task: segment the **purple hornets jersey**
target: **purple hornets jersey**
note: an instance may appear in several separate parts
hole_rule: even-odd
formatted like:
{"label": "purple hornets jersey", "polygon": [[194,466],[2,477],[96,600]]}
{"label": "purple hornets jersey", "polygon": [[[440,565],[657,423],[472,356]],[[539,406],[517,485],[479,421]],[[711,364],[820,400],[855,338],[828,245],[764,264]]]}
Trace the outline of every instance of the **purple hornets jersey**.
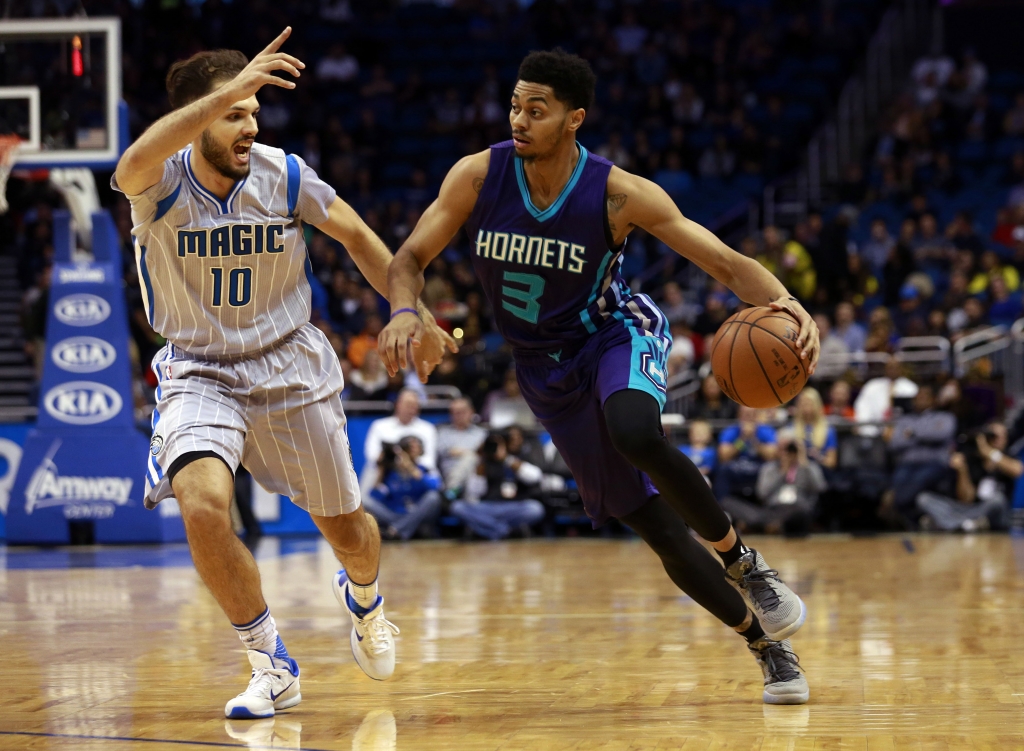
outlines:
{"label": "purple hornets jersey", "polygon": [[607,326],[625,326],[633,336],[670,342],[667,319],[646,295],[632,295],[620,274],[622,246],[613,247],[606,226],[606,185],[612,163],[580,147],[580,159],[562,192],[547,210],[538,210],[531,201],[522,162],[516,154],[511,140],[491,146],[488,174],[466,227],[471,243],[471,255],[475,272],[492,306],[498,330],[514,349],[517,361],[550,357],[556,363],[580,350],[590,336]]}

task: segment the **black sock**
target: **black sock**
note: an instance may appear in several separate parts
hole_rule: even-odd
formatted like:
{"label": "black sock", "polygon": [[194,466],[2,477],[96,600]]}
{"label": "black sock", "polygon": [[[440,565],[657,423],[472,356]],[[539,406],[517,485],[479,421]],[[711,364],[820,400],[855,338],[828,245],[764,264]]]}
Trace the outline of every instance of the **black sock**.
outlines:
{"label": "black sock", "polygon": [[732,548],[727,551],[716,551],[719,556],[722,560],[726,568],[730,567],[734,563],[748,550],[743,545],[741,539],[737,532],[736,541]]}
{"label": "black sock", "polygon": [[756,617],[752,615],[751,625],[746,630],[738,632],[747,642],[749,645],[766,636],[761,625]]}

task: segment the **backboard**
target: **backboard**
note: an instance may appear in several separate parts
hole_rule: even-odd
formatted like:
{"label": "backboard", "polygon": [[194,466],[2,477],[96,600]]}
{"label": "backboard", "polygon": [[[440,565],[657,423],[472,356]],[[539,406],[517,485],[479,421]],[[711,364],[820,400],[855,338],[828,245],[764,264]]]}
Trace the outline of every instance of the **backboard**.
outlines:
{"label": "backboard", "polygon": [[17,134],[23,141],[15,157],[15,168],[87,167],[98,169],[113,167],[128,142],[126,107],[121,100],[121,31],[120,18],[77,18],[53,19],[0,19],[0,134]]}

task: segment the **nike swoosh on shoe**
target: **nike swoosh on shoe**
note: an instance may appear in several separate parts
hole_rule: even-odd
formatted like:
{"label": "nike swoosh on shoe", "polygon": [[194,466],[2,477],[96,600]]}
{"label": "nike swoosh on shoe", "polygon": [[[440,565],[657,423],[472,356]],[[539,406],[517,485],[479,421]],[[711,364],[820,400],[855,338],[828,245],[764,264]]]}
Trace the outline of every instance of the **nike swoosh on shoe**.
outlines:
{"label": "nike swoosh on shoe", "polygon": [[274,701],[291,687],[294,683],[294,680],[286,686],[286,687],[276,694],[271,689],[270,694],[270,700]]}

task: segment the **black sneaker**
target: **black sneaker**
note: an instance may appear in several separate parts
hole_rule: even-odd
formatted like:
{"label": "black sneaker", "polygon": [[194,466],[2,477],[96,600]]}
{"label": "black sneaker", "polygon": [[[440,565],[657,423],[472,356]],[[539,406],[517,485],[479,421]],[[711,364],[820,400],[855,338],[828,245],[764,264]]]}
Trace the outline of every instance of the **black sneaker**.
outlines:
{"label": "black sneaker", "polygon": [[761,668],[764,678],[763,702],[767,704],[806,704],[809,699],[809,687],[799,663],[799,659],[792,651],[789,640],[775,641],[765,636],[747,646]]}
{"label": "black sneaker", "polygon": [[780,641],[793,635],[804,623],[807,613],[805,604],[779,577],[778,571],[769,568],[760,554],[755,549],[748,549],[746,553],[726,569],[726,579],[736,587],[760,622],[766,634],[773,640]]}

